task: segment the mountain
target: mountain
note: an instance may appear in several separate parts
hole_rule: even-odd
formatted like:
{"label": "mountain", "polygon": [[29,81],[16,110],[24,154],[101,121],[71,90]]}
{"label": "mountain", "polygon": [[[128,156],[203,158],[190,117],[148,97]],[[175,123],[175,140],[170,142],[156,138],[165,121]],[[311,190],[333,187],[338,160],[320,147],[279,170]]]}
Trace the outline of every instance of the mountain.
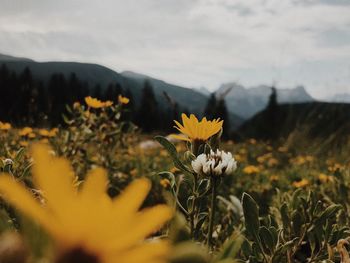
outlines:
{"label": "mountain", "polygon": [[205,106],[207,101],[207,97],[200,93],[192,89],[187,88],[176,85],[170,84],[164,81],[150,77],[146,75],[141,74],[130,71],[125,71],[120,74],[127,79],[132,80],[139,86],[142,87],[147,79],[150,82],[154,89],[155,94],[158,99],[161,103],[168,104],[168,100],[166,97],[165,93],[173,100],[179,104],[183,109],[186,109],[191,112],[195,112],[199,113],[203,110]]}
{"label": "mountain", "polygon": [[210,92],[206,87],[202,86],[198,88],[195,88],[193,89],[201,93],[206,96],[209,96],[211,94],[211,90]]}
{"label": "mountain", "polygon": [[[38,62],[24,58],[18,58],[6,55],[0,55],[0,65],[5,64],[7,68],[14,71],[19,74],[24,71],[25,68],[29,68],[34,78],[44,82],[48,82],[52,74],[61,73],[67,78],[74,72],[76,77],[82,81],[88,83],[90,88],[100,85],[102,89],[106,88],[110,83],[118,83],[124,90],[128,89],[131,91],[137,105],[140,100],[143,87],[146,80],[150,82],[153,87],[156,98],[161,108],[169,108],[169,97],[172,102],[176,102],[179,106],[180,111],[187,111],[198,115],[202,115],[208,98],[207,96],[195,90],[168,83],[164,81],[141,74],[129,71],[119,73],[106,67],[96,64],[73,62]],[[230,122],[233,127],[238,127],[244,120],[235,114],[230,114]]]}
{"label": "mountain", "polygon": [[12,56],[3,54],[0,53],[0,61],[34,61],[32,60],[27,58],[17,57]]}
{"label": "mountain", "polygon": [[297,131],[313,138],[322,137],[328,140],[335,137],[342,138],[347,138],[347,136],[350,132],[350,104],[342,103],[312,102],[306,103],[282,104],[276,106],[272,112],[266,109],[258,113],[254,117],[247,121],[237,130],[237,134],[241,137],[247,138],[270,139],[274,137],[286,137],[293,132]]}
{"label": "mountain", "polygon": [[[234,113],[246,119],[249,119],[257,113],[265,108],[268,102],[271,91],[271,87],[266,85],[261,85],[256,87],[248,88],[236,83],[227,83],[220,86],[220,87],[216,92],[217,96],[225,96],[226,103],[229,111]],[[299,86],[293,89],[277,89],[277,99],[279,103],[293,103],[310,102],[315,100],[306,92],[303,86]]]}
{"label": "mountain", "polygon": [[[207,103],[210,93],[207,89],[207,95],[195,89],[190,89],[167,83],[163,81],[141,74],[129,71],[125,71],[120,74],[129,79],[131,79],[137,82],[141,85],[147,80],[149,80],[154,88],[155,93],[157,97],[165,103],[167,103],[167,100],[163,93],[166,92],[169,97],[174,100],[180,104],[180,102],[186,102],[186,109],[192,112],[199,112],[201,115]],[[229,117],[229,121],[232,128],[236,128],[241,125],[244,121],[244,119],[234,113],[230,112]]]}

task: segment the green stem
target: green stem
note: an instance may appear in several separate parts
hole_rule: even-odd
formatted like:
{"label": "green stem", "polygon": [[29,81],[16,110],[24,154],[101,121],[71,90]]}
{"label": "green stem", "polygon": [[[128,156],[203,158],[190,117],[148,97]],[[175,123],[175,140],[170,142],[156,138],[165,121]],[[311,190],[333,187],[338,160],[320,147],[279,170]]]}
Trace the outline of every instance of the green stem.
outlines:
{"label": "green stem", "polygon": [[216,179],[213,175],[212,180],[212,192],[210,210],[210,215],[209,224],[207,244],[210,251],[212,243],[212,238],[214,223],[216,208],[216,204],[217,186],[217,177]]}

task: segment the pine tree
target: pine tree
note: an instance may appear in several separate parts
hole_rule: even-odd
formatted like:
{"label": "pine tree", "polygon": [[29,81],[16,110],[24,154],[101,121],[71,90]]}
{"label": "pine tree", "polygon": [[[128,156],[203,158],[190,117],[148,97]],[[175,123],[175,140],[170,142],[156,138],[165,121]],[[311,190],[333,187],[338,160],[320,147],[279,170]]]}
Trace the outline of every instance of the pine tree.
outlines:
{"label": "pine tree", "polygon": [[204,113],[204,116],[208,118],[206,119],[211,119],[215,118],[216,114],[217,102],[215,93],[213,91],[210,96],[207,103]]}
{"label": "pine tree", "polygon": [[144,132],[150,132],[158,129],[159,127],[159,119],[158,104],[155,97],[154,93],[153,88],[149,80],[146,80],[143,87],[142,92],[140,106],[138,110],[136,124],[142,128]]}

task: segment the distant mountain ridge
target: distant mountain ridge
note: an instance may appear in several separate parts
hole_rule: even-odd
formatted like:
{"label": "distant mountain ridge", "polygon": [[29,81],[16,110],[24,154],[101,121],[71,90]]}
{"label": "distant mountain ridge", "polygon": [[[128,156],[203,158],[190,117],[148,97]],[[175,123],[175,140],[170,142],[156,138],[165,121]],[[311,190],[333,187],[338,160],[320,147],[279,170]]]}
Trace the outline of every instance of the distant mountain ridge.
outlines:
{"label": "distant mountain ridge", "polygon": [[[222,85],[215,93],[219,97],[226,93],[225,100],[228,108],[230,112],[233,112],[242,117],[248,119],[255,115],[258,112],[264,109],[267,105],[271,91],[271,86],[261,85],[256,87],[248,88],[236,83],[227,83]],[[279,103],[292,103],[311,102],[315,100],[308,94],[304,87],[300,86],[290,89],[285,89],[277,88],[277,99]]]}
{"label": "distant mountain ridge", "polygon": [[[198,115],[202,115],[207,102],[208,97],[205,95],[192,89],[170,84],[164,81],[160,80],[141,74],[129,71],[119,73],[106,67],[96,64],[73,62],[38,62],[24,58],[18,58],[6,55],[0,55],[0,65],[5,64],[9,69],[19,73],[23,72],[25,68],[29,68],[34,78],[44,82],[49,81],[50,75],[57,73],[62,73],[67,79],[71,73],[75,73],[76,77],[81,80],[88,83],[90,88],[99,85],[103,88],[107,88],[108,84],[117,83],[124,89],[129,89],[132,93],[137,105],[140,101],[142,89],[146,80],[150,82],[153,87],[158,103],[162,108],[169,107],[169,102],[166,97],[165,93],[174,101],[179,105],[180,111],[187,111]],[[238,127],[244,120],[235,114],[230,114],[230,122],[233,127]]]}

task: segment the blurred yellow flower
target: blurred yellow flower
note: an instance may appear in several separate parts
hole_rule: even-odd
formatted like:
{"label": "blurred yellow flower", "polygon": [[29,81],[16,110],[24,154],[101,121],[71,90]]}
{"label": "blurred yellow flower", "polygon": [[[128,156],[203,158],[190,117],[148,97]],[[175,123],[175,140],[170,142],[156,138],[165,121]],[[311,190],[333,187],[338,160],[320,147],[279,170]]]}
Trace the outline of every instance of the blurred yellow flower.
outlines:
{"label": "blurred yellow flower", "polygon": [[252,174],[259,173],[260,171],[259,167],[253,165],[249,165],[247,166],[243,169],[243,173],[248,174]]}
{"label": "blurred yellow flower", "polygon": [[274,181],[278,181],[279,179],[280,178],[276,175],[271,175],[269,179],[271,179],[269,180],[273,182]]}
{"label": "blurred yellow flower", "polygon": [[50,130],[44,129],[39,129],[39,132],[38,132],[40,136],[45,137],[54,137],[56,136],[58,132],[58,128],[54,128]]}
{"label": "blurred yellow flower", "polygon": [[73,108],[76,109],[80,108],[81,105],[80,102],[74,102],[73,104]]}
{"label": "blurred yellow flower", "polygon": [[21,136],[27,136],[32,133],[33,133],[33,129],[30,127],[24,127],[24,128],[20,130],[18,134]]}
{"label": "blurred yellow flower", "polygon": [[319,180],[323,183],[332,182],[334,181],[334,177],[333,176],[329,176],[323,173],[320,173],[318,177]]}
{"label": "blurred yellow flower", "polygon": [[124,97],[121,95],[119,95],[118,98],[118,102],[121,104],[125,104],[125,105],[129,103],[129,98],[125,97]]}
{"label": "blurred yellow flower", "polygon": [[160,180],[160,185],[164,188],[166,189],[170,187],[170,181],[167,179],[165,178]]}
{"label": "blurred yellow flower", "polygon": [[28,138],[31,138],[32,139],[36,137],[36,134],[33,132],[32,132],[28,134]]}
{"label": "blurred yellow flower", "polygon": [[268,167],[271,167],[275,166],[279,164],[279,161],[275,158],[270,158],[267,162]]}
{"label": "blurred yellow flower", "polygon": [[162,225],[172,217],[172,210],[164,204],[138,211],[148,193],[151,186],[149,181],[145,179],[137,180],[130,184],[122,194],[115,199],[111,199],[106,192],[108,181],[105,171],[99,168],[92,170],[80,190],[74,184],[74,174],[67,160],[53,157],[49,153],[50,148],[43,145],[34,145],[33,150],[34,165],[33,170],[33,178],[36,186],[41,189],[45,200],[45,206],[40,205],[32,193],[10,175],[1,175],[0,180],[0,191],[7,200],[19,210],[39,223],[53,238],[57,247],[57,258],[55,262],[75,263],[82,262],[115,263],[137,263],[142,262],[151,263],[156,262],[162,263],[166,261],[166,257],[169,251],[169,244],[165,241],[145,241],[146,237],[158,230]]}
{"label": "blurred yellow flower", "polygon": [[179,135],[170,135],[173,137],[180,140],[191,141],[206,141],[212,136],[218,133],[221,129],[223,124],[223,120],[217,119],[211,120],[213,121],[209,121],[204,117],[200,122],[192,113],[189,119],[186,114],[182,114],[182,118],[183,126],[175,120],[174,121],[177,126],[173,126],[185,136]]}
{"label": "blurred yellow flower", "polygon": [[86,97],[85,96],[85,101],[88,106],[92,108],[101,108],[108,107],[114,104],[112,103],[114,102],[110,101],[102,102],[101,100],[94,98],[93,98],[90,96]]}
{"label": "blurred yellow flower", "polygon": [[284,146],[282,146],[278,148],[278,151],[282,153],[284,153],[288,152],[288,148]]}
{"label": "blurred yellow flower", "polygon": [[178,168],[174,167],[173,166],[170,170],[170,172],[174,174],[178,172],[180,172],[180,170]]}
{"label": "blurred yellow flower", "polygon": [[334,164],[329,166],[328,169],[329,171],[333,173],[339,170],[339,171],[345,168],[345,166],[338,163],[334,163]]}
{"label": "blurred yellow flower", "polygon": [[26,141],[19,141],[20,146],[25,147],[26,147],[30,144]]}
{"label": "blurred yellow flower", "polygon": [[4,123],[0,121],[0,130],[5,130],[6,131],[10,130],[12,126],[11,125],[10,123],[4,122]]}
{"label": "blurred yellow flower", "polygon": [[293,183],[292,185],[297,188],[301,188],[306,186],[310,184],[309,180],[305,179],[301,179],[303,180],[293,182]]}

